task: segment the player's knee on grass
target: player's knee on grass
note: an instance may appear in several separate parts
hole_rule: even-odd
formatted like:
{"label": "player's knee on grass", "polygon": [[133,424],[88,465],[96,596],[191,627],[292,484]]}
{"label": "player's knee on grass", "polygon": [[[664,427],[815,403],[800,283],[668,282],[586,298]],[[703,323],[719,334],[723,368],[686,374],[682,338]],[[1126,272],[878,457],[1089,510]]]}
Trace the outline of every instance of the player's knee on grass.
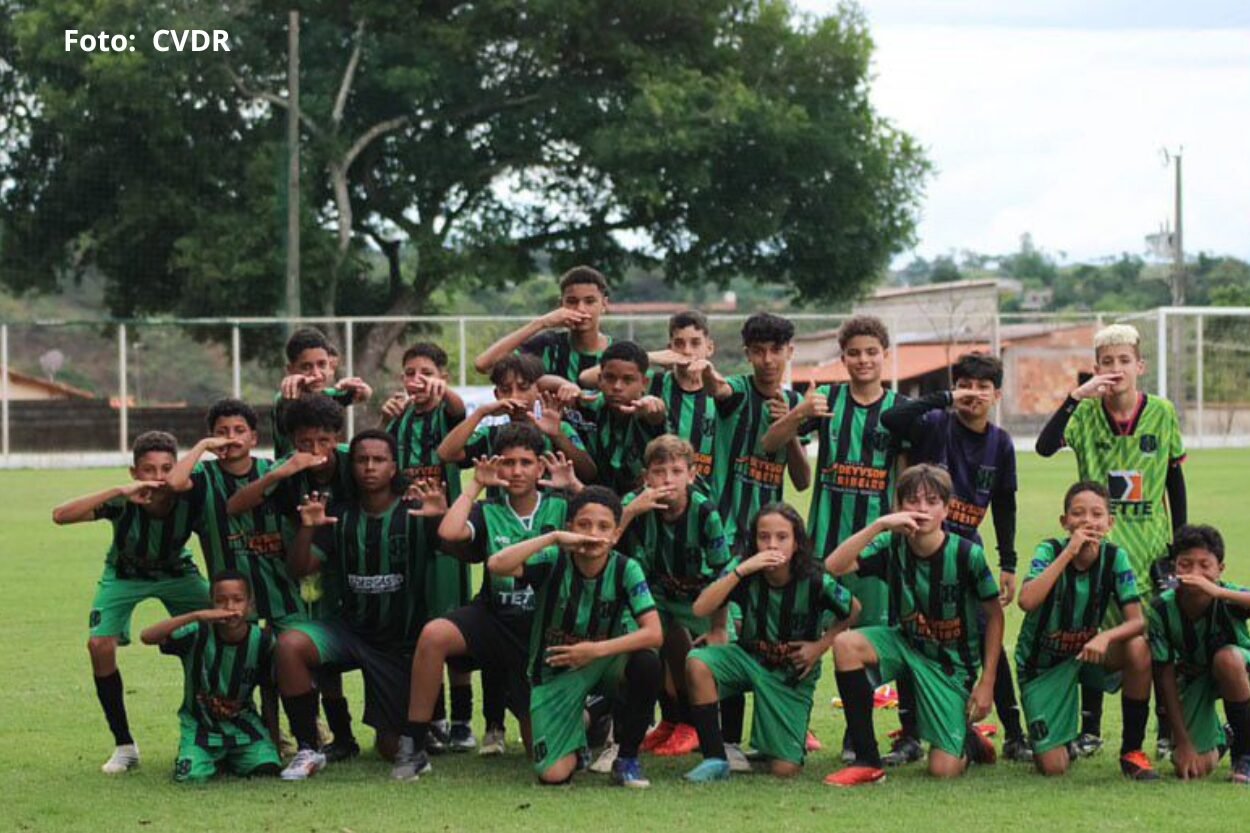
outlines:
{"label": "player's knee on grass", "polygon": [[931,749],[928,761],[928,768],[931,775],[938,778],[954,778],[962,775],[966,767],[966,762],[963,758],[957,757],[940,749]]}
{"label": "player's knee on grass", "polygon": [[802,766],[792,762],[773,759],[770,765],[771,774],[776,777],[785,778],[789,778],[797,776],[802,773]]}
{"label": "player's knee on grass", "polygon": [[836,669],[844,672],[856,670],[867,664],[875,664],[876,657],[871,645],[867,638],[855,631],[847,630],[838,634],[835,638],[833,646],[833,654]]}
{"label": "player's knee on grass", "polygon": [[1070,761],[1066,747],[1061,746],[1046,751],[1035,756],[1035,765],[1040,773],[1047,776],[1058,776],[1066,773],[1070,765]]}
{"label": "player's knee on grass", "polygon": [[709,667],[703,661],[689,656],[685,662],[687,690],[689,699],[692,705],[706,705],[717,701],[716,681]]}
{"label": "player's knee on grass", "polygon": [[116,659],[117,641],[116,637],[89,637],[87,647],[95,676],[100,677],[111,675],[116,669]]}
{"label": "player's knee on grass", "polygon": [[445,658],[462,654],[465,648],[464,638],[460,631],[449,619],[437,619],[426,624],[422,630],[418,641],[417,650],[424,656]]}
{"label": "player's knee on grass", "polygon": [[576,770],[578,759],[576,753],[565,756],[539,775],[539,781],[545,785],[555,786],[568,783]]}
{"label": "player's knee on grass", "polygon": [[1230,645],[1220,649],[1214,655],[1212,665],[1212,673],[1218,683],[1221,696],[1225,699],[1244,700],[1250,692],[1250,678],[1247,673],[1245,656],[1237,646]]}

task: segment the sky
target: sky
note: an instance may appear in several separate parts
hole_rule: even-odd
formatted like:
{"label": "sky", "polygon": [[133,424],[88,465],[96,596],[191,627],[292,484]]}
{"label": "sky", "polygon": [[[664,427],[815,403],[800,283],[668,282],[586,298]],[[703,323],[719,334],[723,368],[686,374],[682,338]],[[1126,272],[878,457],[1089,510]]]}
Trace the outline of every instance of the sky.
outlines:
{"label": "sky", "polygon": [[[1184,248],[1190,257],[1200,251],[1250,259],[1250,3],[1245,0],[1083,0],[861,0],[876,45],[871,96],[879,113],[920,140],[937,171],[927,185],[915,249],[896,258],[896,265],[965,249],[988,253],[1015,252],[1025,231],[1037,245],[1069,262],[1146,253],[1144,236],[1173,221],[1174,169],[1165,163],[1162,148],[1182,156]],[[837,6],[834,0],[792,0],[804,12],[828,13]]]}

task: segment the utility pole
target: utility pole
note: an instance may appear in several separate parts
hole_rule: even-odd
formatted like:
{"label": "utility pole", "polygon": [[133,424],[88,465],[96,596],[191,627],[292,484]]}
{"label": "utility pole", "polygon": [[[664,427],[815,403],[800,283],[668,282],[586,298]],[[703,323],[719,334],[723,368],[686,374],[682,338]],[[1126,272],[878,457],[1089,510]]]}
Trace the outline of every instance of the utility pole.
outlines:
{"label": "utility pole", "polygon": [[[293,319],[301,316],[300,285],[300,185],[299,92],[299,36],[300,12],[292,9],[289,13],[288,36],[288,87],[287,132],[288,165],[287,188],[287,234],[285,303],[287,315]],[[288,327],[295,327],[293,320]]]}
{"label": "utility pole", "polygon": [[1173,248],[1174,262],[1174,270],[1172,288],[1172,306],[1182,306],[1186,303],[1185,270],[1183,247],[1182,192],[1182,149],[1178,149],[1174,158],[1175,164],[1174,206],[1175,216],[1174,244]]}

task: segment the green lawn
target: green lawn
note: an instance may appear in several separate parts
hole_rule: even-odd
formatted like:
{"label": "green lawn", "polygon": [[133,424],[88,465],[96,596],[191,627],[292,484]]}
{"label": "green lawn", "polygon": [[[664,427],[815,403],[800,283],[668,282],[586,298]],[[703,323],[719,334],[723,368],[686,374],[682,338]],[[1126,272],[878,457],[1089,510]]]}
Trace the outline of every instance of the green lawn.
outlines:
{"label": "green lawn", "polygon": [[[1105,731],[1110,749],[1078,765],[1066,779],[1046,781],[1019,764],[976,770],[959,783],[935,783],[917,766],[893,772],[885,785],[848,792],[825,788],[820,779],[836,766],[831,750],[813,755],[802,778],[783,784],[761,775],[735,778],[731,783],[693,789],[678,776],[697,759],[646,763],[655,788],[642,794],[610,789],[599,776],[580,775],[571,788],[538,788],[516,741],[505,759],[484,760],[473,756],[436,759],[434,774],[414,785],[388,782],[388,766],[369,751],[357,762],[332,768],[305,785],[224,780],[202,788],[176,787],[171,780],[181,676],[176,661],[139,645],[120,653],[132,726],[145,758],[139,771],[113,780],[98,772],[112,744],[95,698],[85,649],[87,612],[108,540],[103,523],[56,529],[50,521],[50,506],[70,496],[117,482],[125,474],[116,470],[0,473],[5,546],[0,557],[0,585],[7,599],[0,607],[0,742],[4,745],[0,829],[28,831],[95,830],[128,831],[189,830],[377,831],[407,829],[433,831],[514,829],[662,830],[697,825],[698,829],[907,830],[1018,825],[1067,830],[1234,829],[1250,814],[1250,793],[1225,783],[1227,764],[1209,784],[1132,785],[1120,780],[1114,753],[1119,733],[1118,701],[1108,698]],[[1192,519],[1219,525],[1230,545],[1230,578],[1250,582],[1250,567],[1238,545],[1250,537],[1250,514],[1244,507],[1250,451],[1193,453],[1187,468]],[[1060,498],[1076,469],[1070,456],[1046,461],[1022,454],[1020,545],[1024,564],[1034,543],[1054,533]],[[842,719],[829,705],[833,676],[827,664],[812,724],[832,750],[842,731]],[[139,610],[136,630],[159,617],[160,606],[150,602]],[[362,708],[358,675],[347,677],[355,717]],[[878,720],[880,738],[897,723],[889,713]],[[1012,643],[1021,617],[1011,609],[1007,641]]]}

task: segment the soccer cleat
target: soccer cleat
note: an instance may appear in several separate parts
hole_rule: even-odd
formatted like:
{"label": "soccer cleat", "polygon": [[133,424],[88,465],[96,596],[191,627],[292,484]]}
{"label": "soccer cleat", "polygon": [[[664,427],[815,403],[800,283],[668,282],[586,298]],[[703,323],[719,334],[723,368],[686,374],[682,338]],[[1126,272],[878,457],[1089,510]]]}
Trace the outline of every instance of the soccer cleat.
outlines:
{"label": "soccer cleat", "polygon": [[853,748],[849,743],[849,738],[844,737],[843,745],[841,751],[840,756],[842,763],[849,765],[853,763],[857,759]]}
{"label": "soccer cleat", "polygon": [[670,721],[663,720],[647,733],[640,747],[640,751],[645,752],[653,752],[667,741],[677,726],[678,725]]}
{"label": "soccer cleat", "polygon": [[298,751],[296,755],[281,773],[281,779],[285,781],[298,781],[305,780],[325,768],[327,762],[325,755],[318,751],[304,748]]}
{"label": "soccer cleat", "polygon": [[752,772],[752,765],[738,744],[724,744],[726,755],[731,771],[736,772]]}
{"label": "soccer cleat", "polygon": [[683,776],[686,781],[700,784],[726,780],[730,777],[732,769],[729,761],[724,759],[708,758]]}
{"label": "soccer cleat", "polygon": [[1032,749],[1028,742],[1022,738],[1006,740],[1003,746],[1002,756],[1005,760],[1022,763],[1031,763],[1034,759],[1034,754]]}
{"label": "soccer cleat", "polygon": [[997,760],[997,751],[989,737],[978,730],[966,733],[965,751],[970,763],[985,765],[994,765]]}
{"label": "soccer cleat", "polygon": [[655,755],[665,757],[676,757],[688,755],[698,750],[699,742],[697,732],[692,726],[685,724],[677,724],[667,740],[652,751]]}
{"label": "soccer cleat", "polygon": [[1230,782],[1243,785],[1250,785],[1250,755],[1244,755],[1233,761]]}
{"label": "soccer cleat", "polygon": [[[893,742],[891,751],[881,758],[886,767],[896,767],[922,760],[924,753],[923,747],[920,741],[912,737],[900,736]],[[850,763],[854,763],[855,756],[852,750]],[[846,752],[844,749],[844,761]]]}
{"label": "soccer cleat", "polygon": [[975,728],[978,733],[984,737],[991,738],[997,736],[998,728],[997,724],[982,723],[975,725]]}
{"label": "soccer cleat", "polygon": [[320,751],[325,757],[326,763],[336,763],[345,761],[359,756],[361,750],[357,742],[353,738],[344,742],[334,741],[322,747]]}
{"label": "soccer cleat", "polygon": [[644,776],[639,758],[623,758],[617,757],[611,766],[612,784],[637,789],[649,788],[652,784]]}
{"label": "soccer cleat", "polygon": [[479,749],[479,754],[483,756],[494,756],[503,755],[506,750],[506,731],[502,728],[488,728],[484,734]]}
{"label": "soccer cleat", "polygon": [[619,749],[619,745],[613,743],[605,746],[597,758],[589,766],[589,771],[599,774],[607,774],[613,771],[613,767],[618,759]]}
{"label": "soccer cleat", "polygon": [[1173,746],[1171,738],[1166,736],[1161,736],[1157,738],[1156,747],[1156,758],[1161,761],[1165,761],[1170,759],[1173,751]]}
{"label": "soccer cleat", "polygon": [[426,750],[429,754],[436,755],[441,754],[447,751],[450,743],[450,726],[446,720],[431,722],[426,743]]}
{"label": "soccer cleat", "polygon": [[884,769],[862,765],[851,765],[829,775],[824,780],[825,785],[840,787],[852,787],[883,783],[886,779],[886,773]]}
{"label": "soccer cleat", "polygon": [[805,745],[805,750],[810,753],[820,751],[823,749],[823,745],[813,732],[809,729],[806,734]]}
{"label": "soccer cleat", "polygon": [[432,771],[432,766],[425,750],[415,751],[410,738],[404,737],[401,743],[401,747],[395,759],[391,772],[391,778],[397,781],[411,782]]}
{"label": "soccer cleat", "polygon": [[899,696],[897,690],[889,684],[885,684],[874,690],[873,701],[873,705],[874,709],[897,709],[899,705]]}
{"label": "soccer cleat", "polygon": [[136,744],[131,743],[117,746],[110,757],[101,767],[102,772],[112,775],[124,773],[138,766],[140,762],[139,751]]}
{"label": "soccer cleat", "polygon": [[1140,750],[1135,750],[1122,755],[1120,759],[1120,767],[1122,774],[1132,781],[1156,781],[1160,778],[1145,753]]}
{"label": "soccer cleat", "polygon": [[1090,757],[1099,751],[1103,745],[1103,739],[1098,736],[1087,733],[1081,733],[1070,745],[1069,750],[1073,757]]}
{"label": "soccer cleat", "polygon": [[448,747],[452,752],[467,752],[477,748],[478,742],[472,731],[471,726],[467,723],[453,722],[450,728]]}

